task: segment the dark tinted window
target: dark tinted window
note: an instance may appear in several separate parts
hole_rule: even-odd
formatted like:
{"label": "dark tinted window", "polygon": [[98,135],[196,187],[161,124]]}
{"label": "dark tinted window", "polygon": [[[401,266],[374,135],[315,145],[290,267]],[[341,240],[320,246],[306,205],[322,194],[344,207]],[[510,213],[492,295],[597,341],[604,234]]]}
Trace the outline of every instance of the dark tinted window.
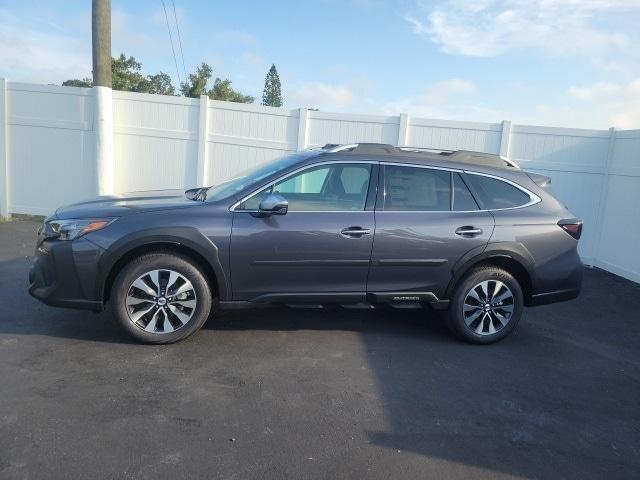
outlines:
{"label": "dark tinted window", "polygon": [[425,168],[395,166],[387,165],[385,169],[385,189],[384,210],[409,211],[450,211],[451,191],[450,172]]}
{"label": "dark tinted window", "polygon": [[464,179],[469,183],[476,193],[483,209],[492,209],[509,208],[521,206],[529,202],[531,198],[521,190],[503,181],[493,178],[480,175],[467,174]]}
{"label": "dark tinted window", "polygon": [[469,211],[478,210],[478,206],[459,173],[453,173],[454,191],[454,211]]}

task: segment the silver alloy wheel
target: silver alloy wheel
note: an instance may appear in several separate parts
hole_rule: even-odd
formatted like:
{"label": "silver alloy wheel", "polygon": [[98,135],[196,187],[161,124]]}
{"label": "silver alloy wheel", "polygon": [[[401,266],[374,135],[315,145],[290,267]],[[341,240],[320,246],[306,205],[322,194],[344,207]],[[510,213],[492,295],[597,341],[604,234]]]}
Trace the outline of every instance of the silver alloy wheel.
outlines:
{"label": "silver alloy wheel", "polygon": [[158,334],[171,333],[181,328],[190,321],[196,309],[197,299],[194,287],[186,277],[176,271],[165,269],[157,269],[143,274],[134,281],[129,288],[125,301],[125,307],[131,321],[138,327],[147,332]]}
{"label": "silver alloy wheel", "polygon": [[463,306],[463,315],[466,326],[479,335],[489,335],[498,332],[508,324],[513,314],[514,306],[514,297],[510,289],[502,282],[498,280],[488,280],[480,283],[473,287],[466,295]]}

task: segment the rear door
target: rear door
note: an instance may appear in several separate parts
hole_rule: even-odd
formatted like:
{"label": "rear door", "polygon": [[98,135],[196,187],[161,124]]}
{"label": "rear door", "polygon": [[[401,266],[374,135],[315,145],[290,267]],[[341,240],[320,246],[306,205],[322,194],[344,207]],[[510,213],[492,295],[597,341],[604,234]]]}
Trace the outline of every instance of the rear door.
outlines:
{"label": "rear door", "polygon": [[[231,244],[231,275],[234,300],[278,300],[287,301],[305,296],[318,299],[322,296],[333,297],[364,296],[374,233],[374,208],[378,165],[370,162],[331,162],[307,167],[278,181],[240,203],[234,210]],[[288,214],[263,217],[255,215],[261,200],[266,194],[278,192],[289,201]]]}
{"label": "rear door", "polygon": [[[440,299],[452,275],[452,268],[463,255],[473,249],[480,249],[488,243],[494,228],[494,218],[488,211],[481,211],[459,172],[429,167],[392,164],[381,164],[380,193],[375,211],[376,231],[367,291],[376,294],[411,293],[433,294]],[[408,301],[416,296],[406,295]]]}

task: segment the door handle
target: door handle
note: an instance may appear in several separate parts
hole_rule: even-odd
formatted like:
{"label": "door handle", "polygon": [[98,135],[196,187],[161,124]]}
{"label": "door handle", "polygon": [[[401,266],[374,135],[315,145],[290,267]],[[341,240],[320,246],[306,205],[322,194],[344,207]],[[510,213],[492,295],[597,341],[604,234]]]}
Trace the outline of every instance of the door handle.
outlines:
{"label": "door handle", "polygon": [[364,229],[360,227],[353,226],[345,228],[340,232],[343,236],[351,238],[359,238],[364,235],[368,235],[371,233],[370,229]]}
{"label": "door handle", "polygon": [[458,235],[463,237],[467,237],[467,236],[471,237],[479,235],[483,233],[482,229],[473,227],[474,226],[464,226],[456,229],[455,232]]}

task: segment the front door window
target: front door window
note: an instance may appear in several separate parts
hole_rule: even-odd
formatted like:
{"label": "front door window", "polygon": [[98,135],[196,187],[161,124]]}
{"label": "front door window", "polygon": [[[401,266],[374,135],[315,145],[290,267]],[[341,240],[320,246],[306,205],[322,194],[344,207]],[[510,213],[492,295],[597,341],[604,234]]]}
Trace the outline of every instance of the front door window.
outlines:
{"label": "front door window", "polygon": [[271,193],[279,193],[285,197],[289,203],[289,211],[363,211],[365,207],[370,178],[371,164],[331,164],[315,166],[293,175],[265,188],[248,199],[239,206],[238,210],[257,210],[262,199]]}

